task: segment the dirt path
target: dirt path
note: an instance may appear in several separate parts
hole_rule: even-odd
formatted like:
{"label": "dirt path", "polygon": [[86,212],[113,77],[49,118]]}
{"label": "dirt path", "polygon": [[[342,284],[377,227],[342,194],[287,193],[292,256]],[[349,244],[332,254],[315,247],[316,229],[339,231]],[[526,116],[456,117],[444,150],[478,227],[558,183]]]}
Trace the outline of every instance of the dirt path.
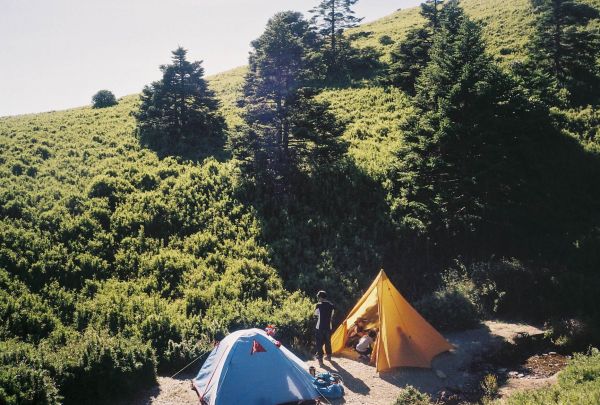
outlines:
{"label": "dirt path", "polygon": [[[314,365],[319,370],[327,370],[335,372],[342,376],[346,390],[346,394],[343,400],[333,402],[333,404],[360,405],[391,405],[404,386],[412,385],[422,391],[434,394],[444,388],[464,390],[477,383],[477,376],[471,374],[467,371],[471,363],[476,360],[486,351],[492,349],[506,340],[510,340],[518,333],[536,334],[543,331],[529,325],[488,321],[481,327],[471,330],[446,334],[445,336],[456,348],[452,351],[441,355],[434,359],[432,369],[422,369],[404,368],[385,373],[377,374],[373,367],[348,358],[334,357],[331,362],[324,362],[321,366],[313,361],[307,362],[307,366]],[[198,404],[197,396],[190,388],[190,379],[194,376],[189,374],[178,378],[159,377],[158,385],[140,396],[133,404],[137,405]],[[533,382],[522,379],[514,381],[509,379],[507,386],[502,393],[507,394],[517,389],[526,388],[527,384],[537,386],[538,382]],[[542,383],[550,384],[555,377],[551,377]]]}

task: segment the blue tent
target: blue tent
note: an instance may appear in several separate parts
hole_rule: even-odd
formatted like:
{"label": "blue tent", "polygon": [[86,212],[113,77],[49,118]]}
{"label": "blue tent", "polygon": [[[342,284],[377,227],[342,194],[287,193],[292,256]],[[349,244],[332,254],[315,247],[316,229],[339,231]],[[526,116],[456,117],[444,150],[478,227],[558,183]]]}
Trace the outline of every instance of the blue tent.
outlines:
{"label": "blue tent", "polygon": [[212,351],[194,380],[193,385],[203,403],[210,405],[231,405],[235,404],[260,405],[274,405],[292,402],[316,400],[320,395],[312,383],[311,375],[305,370],[306,366],[301,360],[283,346],[278,346],[275,340],[259,329],[239,330],[227,336]]}

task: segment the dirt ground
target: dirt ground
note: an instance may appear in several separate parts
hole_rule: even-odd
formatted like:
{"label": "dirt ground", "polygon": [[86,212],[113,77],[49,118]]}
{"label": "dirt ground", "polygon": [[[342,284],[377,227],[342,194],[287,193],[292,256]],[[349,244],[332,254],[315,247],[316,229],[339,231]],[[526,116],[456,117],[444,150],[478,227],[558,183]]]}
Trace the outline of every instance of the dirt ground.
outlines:
{"label": "dirt ground", "polygon": [[[344,383],[346,394],[342,400],[332,401],[333,404],[360,405],[391,405],[405,385],[411,385],[422,391],[435,395],[441,390],[462,391],[471,389],[478,384],[478,376],[469,371],[472,363],[478,361],[485,352],[492,350],[507,340],[512,340],[518,333],[537,334],[543,332],[539,329],[529,325],[491,321],[487,321],[477,329],[445,334],[446,339],[456,347],[451,352],[443,353],[434,359],[432,369],[401,368],[390,372],[377,374],[373,367],[348,358],[334,356],[331,362],[325,361],[321,366],[315,361],[308,361],[306,366],[314,365],[318,371],[326,370],[340,374]],[[197,369],[193,373],[173,378],[159,377],[157,386],[143,393],[131,403],[137,405],[198,404],[197,395],[191,389],[190,381]],[[533,388],[554,382],[556,378],[556,374],[548,378],[546,375],[508,378],[500,393],[505,396],[517,390],[528,388]]]}

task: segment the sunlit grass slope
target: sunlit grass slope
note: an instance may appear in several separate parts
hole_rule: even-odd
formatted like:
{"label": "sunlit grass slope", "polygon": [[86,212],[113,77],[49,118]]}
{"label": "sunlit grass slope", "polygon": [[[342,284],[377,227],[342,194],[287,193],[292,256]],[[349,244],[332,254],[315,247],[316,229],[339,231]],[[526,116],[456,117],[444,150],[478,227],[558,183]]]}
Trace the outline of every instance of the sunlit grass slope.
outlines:
{"label": "sunlit grass slope", "polygon": [[[375,170],[382,168],[375,162],[387,160],[378,153],[388,154],[390,150],[389,145],[400,142],[398,124],[410,111],[402,111],[408,104],[405,97],[398,92],[390,92],[378,87],[371,87],[367,89],[348,89],[327,91],[320,97],[332,103],[333,111],[348,125],[345,137],[353,144],[349,152],[359,160],[360,165],[368,165]],[[531,10],[529,0],[465,0],[460,2],[467,14],[484,25],[484,36],[489,52],[503,65],[525,57],[527,40],[531,32],[534,17]],[[401,10],[373,22],[351,29],[348,33],[357,37],[353,43],[358,46],[373,46],[381,51],[385,60],[389,57],[389,53],[397,43],[403,40],[408,30],[422,25],[424,19],[420,16],[418,7]],[[241,67],[210,77],[210,84],[222,101],[222,108],[230,125],[241,123],[240,109],[235,105],[241,94],[246,67]],[[382,45],[379,40],[384,35],[391,37],[395,44]],[[587,3],[600,9],[600,0],[582,0]],[[399,104],[394,105],[397,100],[402,100]]]}
{"label": "sunlit grass slope", "polygon": [[[388,174],[395,162],[394,154],[402,142],[401,126],[412,113],[408,97],[398,90],[367,83],[355,88],[327,89],[317,97],[330,103],[332,111],[345,125],[344,139],[349,143],[349,160],[358,170],[305,180],[305,190],[291,210],[261,217],[260,209],[245,201],[238,165],[221,145],[207,144],[200,159],[160,158],[156,153],[141,146],[135,135],[135,121],[131,114],[138,102],[138,95],[124,97],[117,106],[99,110],[83,107],[64,111],[0,118],[0,311],[4,320],[0,328],[0,384],[25,371],[13,368],[17,357],[51,379],[63,395],[73,398],[90,393],[85,381],[102,381],[108,389],[119,381],[133,381],[132,372],[147,384],[155,361],[166,370],[191,360],[209,343],[208,338],[229,329],[277,322],[282,337],[310,336],[311,304],[304,294],[287,291],[285,287],[315,285],[322,280],[343,285],[337,293],[349,300],[383,264],[386,249],[394,249],[387,213]],[[483,22],[490,52],[505,63],[523,56],[532,19],[527,0],[466,0],[461,3],[472,17]],[[408,29],[422,24],[416,8],[401,11],[353,30],[359,46],[374,46],[386,53],[392,48],[379,43],[383,34],[401,42]],[[243,122],[237,102],[241,95],[246,67],[240,67],[208,78],[217,95],[231,133]],[[114,348],[108,356],[102,353],[107,344]],[[585,0],[599,7],[600,0]],[[43,352],[58,353],[47,358]],[[361,280],[347,274],[365,276]]]}

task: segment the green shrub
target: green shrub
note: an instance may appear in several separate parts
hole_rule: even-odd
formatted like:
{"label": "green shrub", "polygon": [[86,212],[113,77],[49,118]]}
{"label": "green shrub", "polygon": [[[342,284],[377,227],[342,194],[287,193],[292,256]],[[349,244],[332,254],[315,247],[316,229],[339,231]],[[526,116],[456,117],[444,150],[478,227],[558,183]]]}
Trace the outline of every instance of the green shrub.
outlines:
{"label": "green shrub", "polygon": [[547,330],[546,334],[551,340],[553,344],[557,346],[561,352],[568,353],[586,350],[590,345],[595,345],[600,344],[600,327],[592,320],[587,319],[565,318],[553,319],[545,325]]}
{"label": "green shrub", "polygon": [[383,35],[379,37],[379,42],[380,44],[385,46],[394,44],[396,42],[388,35]]}
{"label": "green shrub", "polygon": [[31,345],[15,341],[0,341],[0,403],[8,405],[53,405],[62,403],[56,386],[48,370],[44,369],[35,348]]}
{"label": "green shrub", "polygon": [[47,336],[57,326],[58,320],[49,306],[37,294],[32,294],[29,290],[23,283],[11,278],[9,274],[5,270],[0,268],[0,318],[3,322],[0,326],[0,338],[4,338],[19,337],[28,341],[36,341]]}
{"label": "green shrub", "polygon": [[421,392],[416,388],[408,384],[397,398],[394,405],[430,405],[431,399],[429,395]]}
{"label": "green shrub", "polygon": [[89,330],[79,338],[70,341],[64,346],[57,348],[42,345],[40,351],[45,352],[45,360],[60,389],[60,393],[65,397],[65,402],[74,404],[113,398],[122,398],[156,382],[156,360],[151,346],[133,338],[113,336]]}
{"label": "green shrub", "polygon": [[112,106],[117,104],[116,98],[112,92],[108,90],[99,90],[92,98],[92,104],[93,108],[103,108]]}
{"label": "green shrub", "polygon": [[477,326],[480,322],[483,314],[480,301],[476,291],[476,287],[472,280],[467,277],[466,274],[453,271],[448,271],[443,278],[443,285],[438,290],[416,302],[415,307],[435,328],[442,330],[461,330]]}
{"label": "green shrub", "polygon": [[490,400],[494,398],[498,395],[499,389],[497,378],[494,374],[486,374],[480,384],[480,386],[483,396],[486,400]]}

